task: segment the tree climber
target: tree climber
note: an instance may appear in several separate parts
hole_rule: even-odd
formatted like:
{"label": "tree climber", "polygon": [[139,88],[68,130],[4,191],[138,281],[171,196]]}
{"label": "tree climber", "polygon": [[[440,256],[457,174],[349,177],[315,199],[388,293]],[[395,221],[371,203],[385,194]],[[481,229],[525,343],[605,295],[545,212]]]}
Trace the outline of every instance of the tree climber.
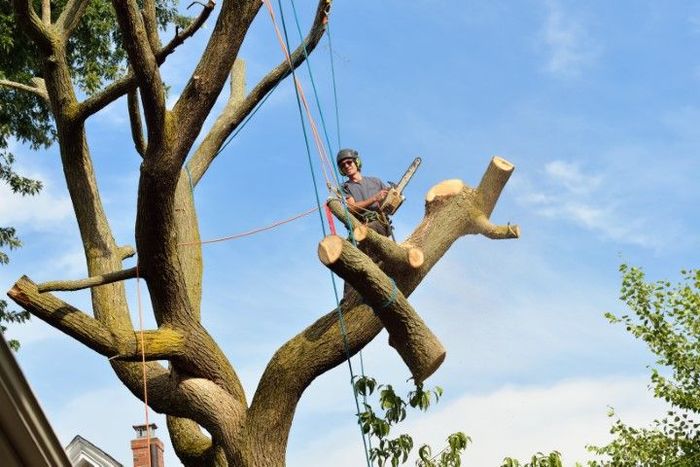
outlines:
{"label": "tree climber", "polygon": [[361,175],[361,160],[357,151],[353,149],[346,148],[339,151],[336,158],[338,168],[341,174],[349,178],[342,186],[342,192],[346,199],[349,209],[363,220],[368,227],[381,234],[388,237],[391,233],[391,225],[385,214],[380,211],[380,207],[388,192],[388,187],[378,178]]}

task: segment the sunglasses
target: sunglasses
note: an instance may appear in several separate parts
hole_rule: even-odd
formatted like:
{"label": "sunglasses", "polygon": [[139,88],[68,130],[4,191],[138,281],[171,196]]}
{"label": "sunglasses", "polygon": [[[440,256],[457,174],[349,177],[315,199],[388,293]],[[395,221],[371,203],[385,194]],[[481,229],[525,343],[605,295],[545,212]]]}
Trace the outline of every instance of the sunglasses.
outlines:
{"label": "sunglasses", "polygon": [[345,159],[347,160],[342,160],[340,163],[341,166],[348,166],[355,163],[356,162],[352,159]]}

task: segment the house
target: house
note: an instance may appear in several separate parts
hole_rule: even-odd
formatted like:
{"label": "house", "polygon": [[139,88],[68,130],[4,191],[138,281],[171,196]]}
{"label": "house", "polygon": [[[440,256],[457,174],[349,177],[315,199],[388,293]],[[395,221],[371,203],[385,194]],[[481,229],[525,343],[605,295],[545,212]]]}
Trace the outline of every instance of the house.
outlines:
{"label": "house", "polygon": [[[108,454],[81,436],[76,435],[64,450],[37,401],[2,334],[0,333],[0,409],[0,466],[5,467],[125,467]],[[131,441],[134,467],[164,467],[164,446],[162,441],[153,436],[153,431],[157,428],[155,424],[133,426],[137,433],[136,438]]]}

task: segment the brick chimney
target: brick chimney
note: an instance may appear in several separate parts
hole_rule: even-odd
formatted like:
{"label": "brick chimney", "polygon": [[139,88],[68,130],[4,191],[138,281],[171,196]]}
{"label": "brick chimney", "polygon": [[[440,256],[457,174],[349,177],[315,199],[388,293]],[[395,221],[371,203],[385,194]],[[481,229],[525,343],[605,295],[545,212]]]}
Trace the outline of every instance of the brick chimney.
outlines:
{"label": "brick chimney", "polygon": [[[138,425],[132,426],[137,433],[137,437],[131,441],[131,445],[133,456],[133,467],[164,467],[164,456],[163,458],[164,447],[163,442],[153,435],[157,426],[152,423],[148,425]],[[149,453],[148,439],[147,435],[150,435],[150,458]]]}

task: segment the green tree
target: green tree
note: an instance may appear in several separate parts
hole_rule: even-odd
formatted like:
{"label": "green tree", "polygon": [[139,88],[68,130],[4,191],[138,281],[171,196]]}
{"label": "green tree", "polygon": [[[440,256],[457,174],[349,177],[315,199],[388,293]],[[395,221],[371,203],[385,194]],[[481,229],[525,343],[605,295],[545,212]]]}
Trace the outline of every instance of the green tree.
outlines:
{"label": "green tree", "polygon": [[[408,392],[407,401],[397,395],[392,385],[378,385],[375,379],[364,376],[357,379],[354,384],[355,391],[364,398],[364,410],[357,415],[362,431],[369,436],[370,442],[374,444],[369,453],[371,461],[379,467],[383,467],[389,463],[393,467],[406,463],[414,446],[413,437],[408,434],[402,434],[395,438],[389,438],[392,428],[406,419],[408,407],[425,411],[429,409],[433,400],[437,404],[444,391],[438,386],[432,390],[426,390],[421,382],[417,384],[414,391]],[[415,464],[419,467],[460,467],[462,453],[472,440],[461,431],[448,436],[446,447],[433,456],[430,445],[422,445],[418,452],[419,458]],[[368,400],[373,394],[377,396],[379,408],[383,413],[377,414]]]}
{"label": "green tree", "polygon": [[[214,11],[215,2],[191,4],[201,12],[190,20],[184,20],[172,0],[0,0],[0,81],[3,122],[10,122],[7,133],[37,146],[57,142],[63,171],[80,233],[89,277],[76,281],[59,279],[39,285],[22,276],[8,293],[21,307],[104,356],[117,377],[136,397],[143,398],[143,356],[151,409],[167,415],[169,432],[175,451],[185,465],[283,466],[287,440],[298,401],[313,380],[355,354],[386,328],[391,341],[420,383],[442,363],[446,351],[406,299],[457,239],[468,234],[482,234],[492,239],[518,238],[520,229],[514,225],[493,225],[489,218],[514,167],[508,161],[494,157],[477,187],[472,188],[455,179],[440,183],[427,192],[425,217],[405,242],[399,245],[373,232],[345,213],[337,199],[328,205],[355,233],[360,249],[337,236],[329,236],[319,244],[319,259],[357,291],[343,303],[347,339],[341,334],[337,309],[329,311],[276,350],[249,401],[235,368],[201,323],[202,259],[198,223],[192,190],[201,180],[227,140],[255,106],[313,50],[324,33],[332,1],[319,0],[310,30],[289,58],[273,68],[246,92],[243,63],[238,56],[244,39],[262,4],[260,0],[222,0],[205,49],[172,108],[165,107],[167,86],[158,68],[178,46],[197,32]],[[125,96],[136,156],[141,160],[136,219],[134,229],[135,247],[116,243],[100,197],[99,187],[94,173],[90,139],[85,129],[87,120],[109,104]],[[137,276],[137,267],[124,268],[123,260],[138,253],[138,275],[146,281],[157,327],[146,332],[142,342],[131,321],[123,282]],[[50,292],[90,288],[92,311],[77,310]],[[230,75],[232,87],[226,103],[214,120],[207,120]],[[379,260],[375,265],[366,253]]]}
{"label": "green tree", "polygon": [[606,446],[590,446],[589,450],[605,458],[590,464],[596,466],[680,466],[687,467],[700,465],[700,321],[700,270],[681,271],[682,280],[677,284],[666,281],[647,282],[643,271],[639,268],[622,265],[620,271],[622,275],[621,298],[629,309],[629,313],[618,316],[611,313],[605,315],[611,322],[623,324],[629,332],[646,343],[649,348],[657,357],[656,366],[651,369],[651,386],[655,396],[668,402],[673,407],[663,419],[655,420],[650,428],[633,428],[617,418],[612,427],[613,441]]}

